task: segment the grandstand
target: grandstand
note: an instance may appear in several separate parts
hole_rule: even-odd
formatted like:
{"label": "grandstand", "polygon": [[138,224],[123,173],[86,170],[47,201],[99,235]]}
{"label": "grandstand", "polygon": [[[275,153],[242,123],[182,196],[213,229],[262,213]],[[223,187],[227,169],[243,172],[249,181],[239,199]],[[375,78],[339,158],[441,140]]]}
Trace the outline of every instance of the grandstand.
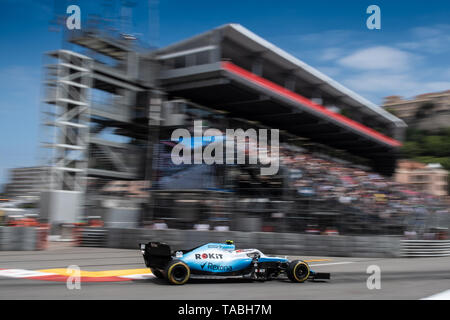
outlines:
{"label": "grandstand", "polygon": [[153,52],[153,57],[162,64],[159,78],[161,85],[170,97],[180,97],[208,107],[225,112],[231,117],[243,118],[300,137],[367,159],[374,170],[386,175],[391,175],[394,171],[396,150],[400,146],[406,123],[324,75],[317,70],[280,49],[240,25],[228,24],[191,38]]}
{"label": "grandstand", "polygon": [[[195,184],[200,177],[205,184],[205,177],[215,176],[214,184],[208,178],[206,186],[194,188],[203,194],[211,193],[211,189],[225,193],[220,196],[230,206],[224,210],[233,213],[229,218],[232,229],[253,231],[306,232],[315,228],[321,231],[338,229],[343,233],[400,233],[404,230],[402,213],[389,215],[393,194],[404,200],[400,190],[387,194],[378,187],[391,187],[390,180],[383,180],[394,172],[397,151],[406,126],[404,122],[326,76],[317,70],[280,49],[240,25],[228,24],[152,52],[151,57],[160,63],[159,84],[167,94],[167,99],[174,102],[163,112],[160,136],[169,140],[171,130],[180,127],[191,128],[193,120],[206,119],[206,127],[221,128],[279,128],[282,147],[280,152],[281,170],[275,177],[262,177],[257,174],[257,167],[248,165],[228,166],[209,174],[199,167],[184,173],[185,179],[163,176],[164,187],[161,191],[165,196],[161,202],[154,192],[155,208],[174,208],[181,194],[169,190]],[[170,221],[170,215],[166,212],[158,217]],[[197,206],[204,207],[202,200],[196,199]],[[203,170],[201,174],[193,174],[193,170]],[[360,186],[367,180],[366,189]],[[368,205],[374,198],[375,204]]]}

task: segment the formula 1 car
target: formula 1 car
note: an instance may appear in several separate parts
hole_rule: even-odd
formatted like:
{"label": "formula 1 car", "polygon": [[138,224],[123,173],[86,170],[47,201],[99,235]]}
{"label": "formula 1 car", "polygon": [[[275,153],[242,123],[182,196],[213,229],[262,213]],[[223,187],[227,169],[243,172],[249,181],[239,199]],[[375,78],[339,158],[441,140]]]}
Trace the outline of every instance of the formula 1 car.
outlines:
{"label": "formula 1 car", "polygon": [[157,278],[166,278],[171,284],[180,285],[184,284],[191,278],[215,279],[220,278],[238,278],[261,281],[271,280],[285,276],[292,281],[301,283],[307,280],[324,279],[330,279],[330,273],[318,273],[313,271],[306,262],[299,260],[290,261],[286,258],[267,256],[257,249],[244,249],[236,250],[232,240],[228,240],[224,243],[208,243],[189,250],[180,250],[172,252],[170,246],[164,243],[156,242],[151,242],[139,245],[146,265]]}

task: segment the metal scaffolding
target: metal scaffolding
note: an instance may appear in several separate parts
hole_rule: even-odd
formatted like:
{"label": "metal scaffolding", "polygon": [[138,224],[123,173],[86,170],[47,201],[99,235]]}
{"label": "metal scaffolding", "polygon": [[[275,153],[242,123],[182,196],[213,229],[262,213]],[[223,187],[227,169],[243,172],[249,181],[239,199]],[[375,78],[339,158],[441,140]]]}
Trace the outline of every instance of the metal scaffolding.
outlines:
{"label": "metal scaffolding", "polygon": [[87,171],[88,158],[90,106],[91,71],[92,59],[74,52],[63,50],[49,52],[49,56],[56,58],[56,63],[46,66],[45,87],[46,85],[45,103],[54,106],[53,112],[47,112],[45,125],[56,127],[56,136],[54,142],[47,142],[45,146],[54,149],[50,175],[50,189],[55,190],[60,190],[84,192],[86,187],[85,179]]}
{"label": "metal scaffolding", "polygon": [[[149,110],[155,94],[152,89],[150,60],[144,56],[140,56],[127,39],[116,39],[93,32],[82,32],[72,34],[68,41],[77,46],[78,50],[85,50],[86,54],[65,50],[59,50],[47,53],[54,61],[45,66],[44,86],[45,90],[43,117],[45,127],[52,127],[51,135],[47,134],[44,146],[52,151],[46,164],[51,166],[50,183],[50,192],[58,195],[58,191],[78,193],[77,206],[80,209],[92,199],[96,197],[96,190],[89,190],[90,179],[95,177],[97,181],[128,180],[144,180],[146,176],[146,160],[149,135]],[[139,66],[146,66],[145,76],[139,74]],[[51,205],[45,205],[46,210],[52,211]],[[79,215],[83,216],[85,212],[79,210]],[[50,204],[59,200],[48,200]]]}

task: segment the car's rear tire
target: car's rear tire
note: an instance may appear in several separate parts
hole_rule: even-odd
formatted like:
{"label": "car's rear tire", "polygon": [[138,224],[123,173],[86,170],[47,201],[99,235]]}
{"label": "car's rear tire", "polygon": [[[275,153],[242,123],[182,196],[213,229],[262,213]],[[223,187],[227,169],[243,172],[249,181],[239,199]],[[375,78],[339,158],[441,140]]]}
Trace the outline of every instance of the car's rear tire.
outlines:
{"label": "car's rear tire", "polygon": [[299,260],[295,260],[291,262],[290,262],[286,271],[288,277],[291,281],[301,283],[307,280],[310,274],[310,269],[307,263],[303,261]]}
{"label": "car's rear tire", "polygon": [[183,262],[178,260],[172,260],[167,266],[165,270],[165,274],[166,278],[171,284],[180,285],[185,284],[188,280],[190,276],[190,267]]}
{"label": "car's rear tire", "polygon": [[164,278],[164,274],[161,270],[153,268],[150,268],[151,271],[153,275],[155,275],[157,278],[162,279]]}

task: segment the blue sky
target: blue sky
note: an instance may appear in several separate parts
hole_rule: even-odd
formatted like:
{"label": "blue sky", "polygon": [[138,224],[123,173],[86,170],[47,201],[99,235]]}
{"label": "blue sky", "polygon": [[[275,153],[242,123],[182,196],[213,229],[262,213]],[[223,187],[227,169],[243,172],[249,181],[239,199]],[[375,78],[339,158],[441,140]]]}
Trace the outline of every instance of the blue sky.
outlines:
{"label": "blue sky", "polygon": [[[390,0],[376,1],[355,0],[341,1],[290,1],[256,0],[234,1],[159,0],[159,46],[166,45],[226,23],[239,23],[379,105],[384,96],[395,94],[410,97],[421,93],[450,89],[450,2],[433,0],[421,1]],[[54,0],[0,0],[0,25],[1,29],[0,74],[0,184],[5,182],[10,167],[38,165],[39,113],[43,52],[59,48],[61,44],[61,37],[59,33],[49,31],[49,22],[53,17]],[[133,31],[140,33],[145,42],[149,37],[147,1],[137,1],[138,5],[133,12]],[[75,1],[56,0],[60,9],[76,3],[81,7],[83,20],[90,13],[101,13],[102,9],[98,4],[105,1]],[[366,8],[374,3],[381,8],[381,30],[367,30],[366,25]]]}

